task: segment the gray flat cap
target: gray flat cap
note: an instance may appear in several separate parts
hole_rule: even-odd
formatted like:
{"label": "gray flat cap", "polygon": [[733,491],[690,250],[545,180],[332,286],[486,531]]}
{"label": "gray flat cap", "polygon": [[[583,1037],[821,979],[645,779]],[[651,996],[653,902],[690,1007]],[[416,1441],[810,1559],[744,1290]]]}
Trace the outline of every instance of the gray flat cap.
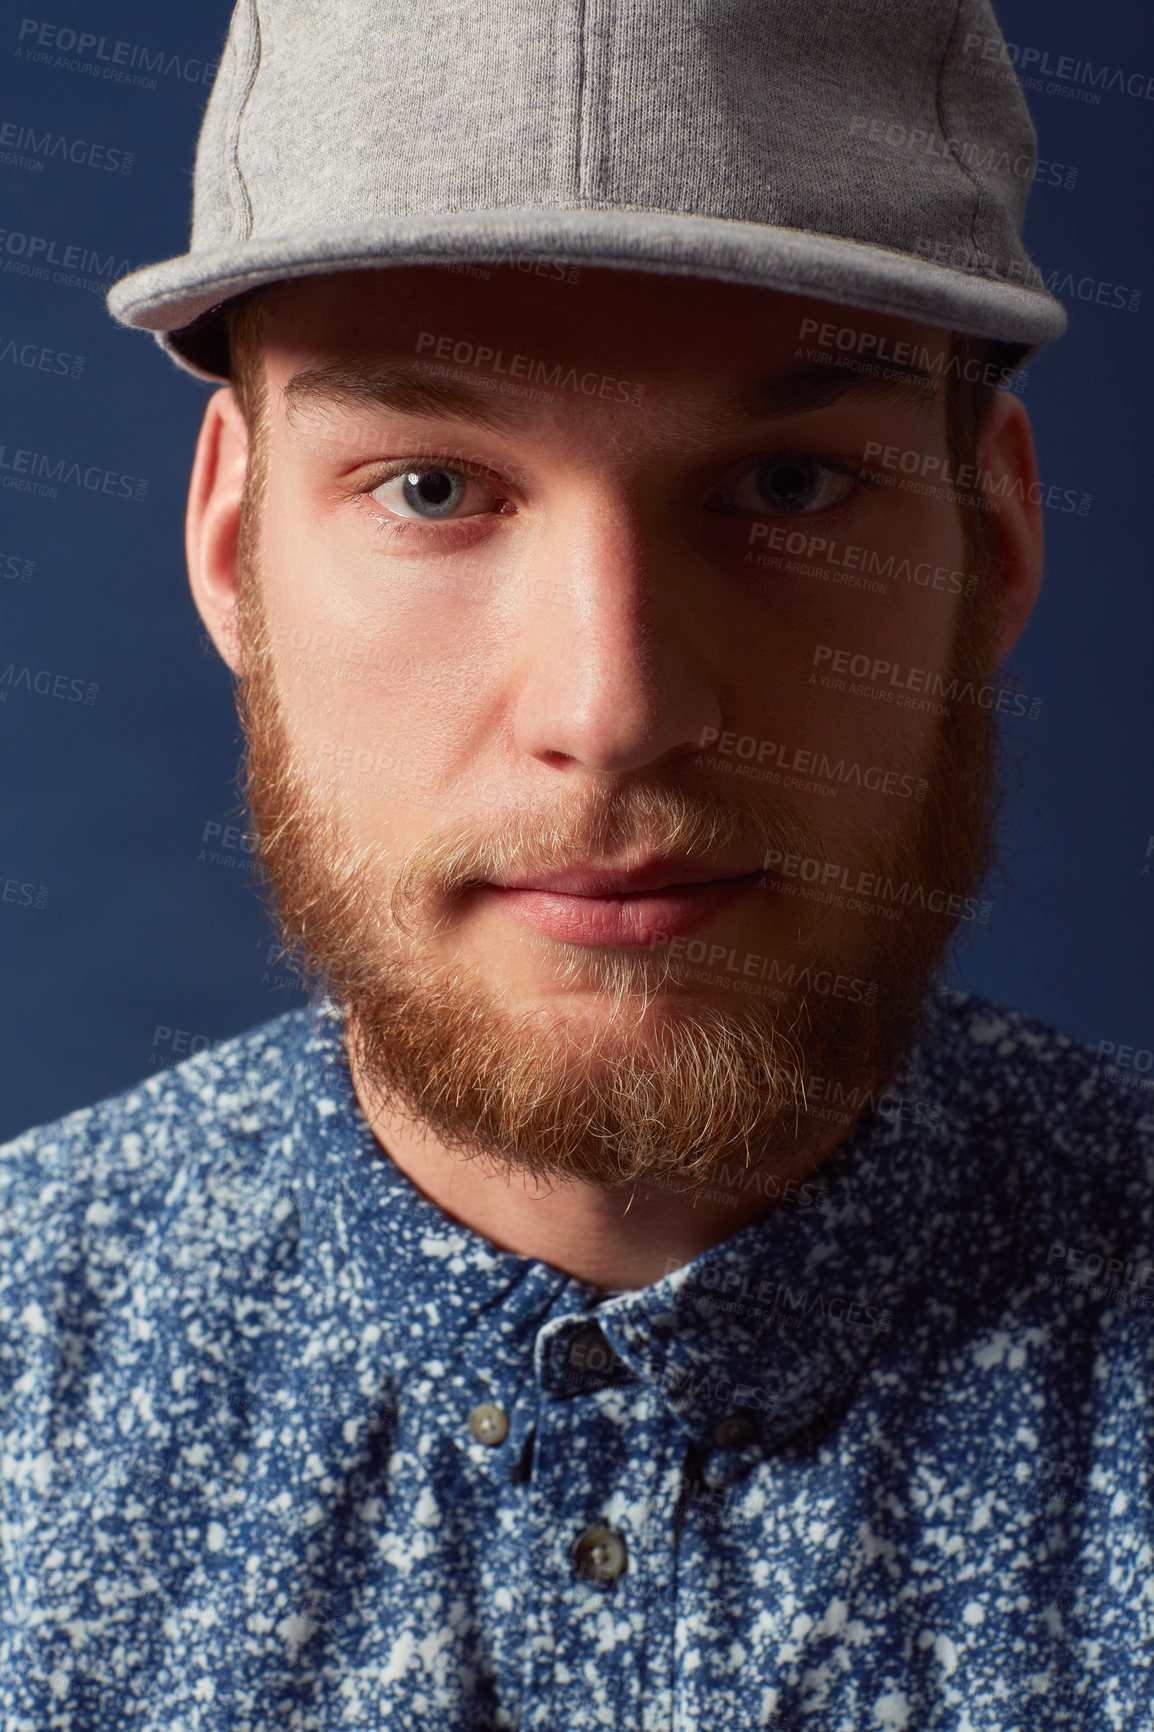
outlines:
{"label": "gray flat cap", "polygon": [[531,258],[719,279],[795,292],[1033,348],[1061,334],[1066,316],[1024,251],[1020,236],[1037,143],[1020,87],[1003,69],[992,79],[981,47],[1000,34],[988,0],[404,0],[239,0],[199,139],[191,251],[135,272],[112,286],[107,304],[122,323],[154,331],[180,363],[204,377],[226,377],[227,347],[218,308],[232,296],[279,279],[352,268]]}

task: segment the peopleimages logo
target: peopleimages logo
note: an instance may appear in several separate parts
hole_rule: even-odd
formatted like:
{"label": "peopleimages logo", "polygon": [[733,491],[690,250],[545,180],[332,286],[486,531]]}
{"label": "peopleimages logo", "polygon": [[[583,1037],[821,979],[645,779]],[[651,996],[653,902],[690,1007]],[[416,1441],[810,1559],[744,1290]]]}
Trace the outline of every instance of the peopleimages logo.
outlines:
{"label": "peopleimages logo", "polygon": [[105,295],[112,281],[132,271],[132,262],[113,253],[103,254],[91,248],[29,233],[0,227],[0,248],[6,256],[3,267],[5,271],[68,287],[79,288]]}
{"label": "peopleimages logo", "polygon": [[86,358],[65,352],[60,352],[41,344],[26,342],[0,336],[0,364],[9,363],[26,369],[75,378],[81,378]]}
{"label": "peopleimages logo", "polygon": [[[823,565],[842,566],[851,571],[860,570],[885,579],[900,579],[916,587],[972,597],[980,586],[977,574],[897,557],[893,552],[883,557],[877,550],[821,536],[755,522],[749,532],[749,545],[764,541],[767,550],[812,562],[818,559]],[[887,584],[878,584],[881,593],[887,593]]]}
{"label": "peopleimages logo", "polygon": [[563,369],[560,362],[550,368],[546,361],[516,352],[506,357],[503,350],[469,341],[423,331],[418,334],[416,351],[419,355],[431,348],[436,361],[451,362],[460,368],[469,367],[548,388],[569,389],[584,395],[636,403],[642,401],[644,385],[590,371],[580,373],[574,368]]}
{"label": "peopleimages logo", "polygon": [[1080,1276],[1083,1281],[1093,1282],[1102,1277],[1107,1282],[1114,1281],[1137,1290],[1147,1287],[1154,1279],[1154,1264],[1147,1255],[1128,1261],[1096,1251],[1087,1252],[1077,1247],[1068,1247],[1063,1242],[1051,1241],[1048,1252],[1047,1265],[1059,1260],[1068,1272]]}
{"label": "peopleimages logo", "polygon": [[217,61],[179,55],[118,39],[110,44],[107,36],[24,17],[19,25],[16,55],[38,64],[62,64],[61,57],[76,56],[78,63],[74,67],[63,60],[66,70],[82,70],[111,81],[157,88],[155,78],[133,74],[157,74],[197,85],[212,84],[218,65]]}
{"label": "peopleimages logo", "polygon": [[796,961],[783,966],[778,959],[755,952],[747,952],[739,956],[735,947],[718,942],[710,944],[700,939],[691,939],[661,931],[654,935],[649,948],[660,948],[673,957],[683,957],[691,964],[705,964],[708,969],[723,965],[726,974],[745,979],[756,979],[798,991],[871,1005],[877,1003],[878,983],[824,969],[814,970],[808,965],[800,969]]}
{"label": "peopleimages logo", "polygon": [[[943,707],[953,703],[970,702],[999,714],[1010,714],[1036,720],[1040,714],[1042,700],[1008,686],[980,685],[951,676],[948,681],[941,671],[904,665],[883,657],[872,658],[868,655],[819,643],[813,650],[812,668],[827,666],[830,672],[821,676],[811,672],[809,683],[840,691],[846,689],[844,680],[833,677],[848,675],[853,681],[866,681],[882,689],[876,695],[869,685],[848,687],[851,693],[868,696],[888,694],[923,694],[928,698],[941,700]],[[904,707],[923,708],[924,704],[910,703]]]}
{"label": "peopleimages logo", "polygon": [[752,1315],[762,1308],[763,1319],[783,1321],[788,1326],[799,1327],[803,1319],[833,1321],[869,1332],[886,1330],[891,1326],[892,1313],[839,1293],[801,1287],[793,1288],[770,1277],[757,1280],[736,1271],[713,1267],[706,1263],[695,1279],[695,1286],[707,1293],[720,1295],[724,1304],[705,1300],[700,1303],[713,1309],[740,1309],[743,1304],[753,1308]]}
{"label": "peopleimages logo", "polygon": [[915,251],[934,263],[983,278],[1022,282],[1036,289],[1044,289],[1060,299],[1076,299],[1083,302],[1134,312],[1141,308],[1143,290],[1057,267],[1045,275],[1031,261],[1015,266],[978,251],[970,242],[915,237]]}
{"label": "peopleimages logo", "polygon": [[1037,266],[1027,258],[1001,258],[995,254],[977,251],[971,243],[949,238],[919,236],[914,239],[915,250],[930,261],[957,270],[963,270],[990,280],[997,280],[1040,288],[1044,286],[1042,275]]}
{"label": "peopleimages logo", "polygon": [[133,171],[134,153],[49,131],[37,132],[34,127],[13,122],[0,122],[0,147],[21,153],[20,166],[27,166],[41,160],[56,159],[129,176]]}
{"label": "peopleimages logo", "polygon": [[97,700],[99,684],[41,668],[34,673],[30,665],[19,667],[12,661],[0,671],[0,702],[6,702],[10,691],[22,689],[35,694],[73,703],[94,704]]}
{"label": "peopleimages logo", "polygon": [[46,905],[49,893],[47,887],[13,878],[0,879],[0,902],[43,909]]}
{"label": "peopleimages logo", "polygon": [[0,551],[0,579],[23,582],[31,582],[35,569],[35,560],[16,554]]}
{"label": "peopleimages logo", "polygon": [[947,378],[964,378],[969,382],[1004,386],[1012,377],[1012,369],[981,362],[974,356],[963,362],[958,354],[941,350],[931,351],[926,345],[889,338],[874,331],[851,325],[839,326],[830,321],[806,318],[801,321],[798,334],[800,341],[813,341],[818,349],[866,357],[877,362],[890,363],[899,368],[915,369]]}
{"label": "peopleimages logo", "polygon": [[148,481],[95,465],[84,466],[78,461],[60,457],[54,459],[28,448],[12,448],[0,443],[0,472],[5,472],[0,486],[47,497],[57,497],[56,483],[139,501],[145,498],[149,485]]}
{"label": "peopleimages logo", "polygon": [[773,875],[775,889],[794,890],[784,879],[797,880],[805,888],[793,891],[814,900],[864,913],[881,914],[890,919],[898,918],[901,910],[919,908],[953,919],[975,920],[983,924],[988,922],[992,903],[958,892],[924,886],[909,880],[896,881],[880,873],[770,848],[762,861],[766,873]]}
{"label": "peopleimages logo", "polygon": [[929,781],[876,765],[861,766],[860,762],[830,755],[816,748],[793,747],[769,740],[704,726],[698,741],[700,751],[715,749],[721,755],[759,764],[766,760],[777,769],[789,775],[813,776],[824,781],[917,800],[925,799]]}
{"label": "peopleimages logo", "polygon": [[[974,503],[995,510],[999,500],[1016,498],[1048,508],[1085,517],[1089,515],[1093,495],[1051,484],[1045,487],[1039,480],[1026,485],[1023,479],[1005,474],[995,478],[992,472],[971,464],[954,465],[952,459],[933,453],[867,441],[864,450],[864,461],[876,461],[881,469],[924,480],[928,478],[942,488],[969,493]],[[890,482],[875,471],[874,478],[895,486],[904,484]]]}
{"label": "peopleimages logo", "polygon": [[1075,300],[1133,313],[1141,308],[1143,290],[1086,275],[1076,277],[1072,272],[1055,269],[1045,279],[1045,287],[1059,299]]}
{"label": "peopleimages logo", "polygon": [[859,115],[850,119],[850,135],[865,138],[892,151],[926,155],[945,162],[960,161],[970,169],[985,175],[1009,174],[1019,179],[1074,190],[1080,171],[1075,167],[1035,157],[1032,153],[1022,152],[1013,155],[996,147],[943,134],[939,131],[918,127],[908,128],[899,123],[889,123],[875,116]]}
{"label": "peopleimages logo", "polygon": [[1154,100],[1154,76],[1137,72],[1128,73],[1107,63],[1099,66],[1072,56],[1056,55],[1051,65],[1051,50],[1003,41],[1000,36],[984,36],[974,32],[966,34],[962,52],[976,62],[1013,68],[1030,88],[1039,88],[1039,79],[1050,78],[1061,84],[1091,87],[1086,96],[1092,101],[1094,91],[1111,91],[1139,99]]}

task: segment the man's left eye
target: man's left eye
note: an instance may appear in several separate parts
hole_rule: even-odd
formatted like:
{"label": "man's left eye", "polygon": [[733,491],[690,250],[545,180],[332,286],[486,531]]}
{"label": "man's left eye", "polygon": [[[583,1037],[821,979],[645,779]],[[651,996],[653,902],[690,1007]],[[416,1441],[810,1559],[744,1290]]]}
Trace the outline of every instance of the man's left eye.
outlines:
{"label": "man's left eye", "polygon": [[494,492],[474,477],[446,464],[407,464],[377,485],[369,496],[392,514],[402,519],[434,522],[445,519],[473,515],[493,509],[496,499]]}
{"label": "man's left eye", "polygon": [[858,478],[848,470],[805,453],[786,451],[771,453],[759,459],[715,496],[726,508],[765,514],[796,514],[811,513],[832,507],[852,491]]}

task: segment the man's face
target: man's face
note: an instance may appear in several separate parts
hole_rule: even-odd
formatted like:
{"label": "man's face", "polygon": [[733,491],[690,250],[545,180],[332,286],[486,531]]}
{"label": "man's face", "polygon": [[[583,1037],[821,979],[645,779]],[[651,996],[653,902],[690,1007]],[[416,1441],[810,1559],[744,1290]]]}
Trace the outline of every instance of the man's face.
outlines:
{"label": "man's face", "polygon": [[[251,806],[287,930],[348,1006],[361,1097],[392,1098],[452,1146],[528,1169],[596,1180],[695,1183],[735,1152],[787,1168],[830,1134],[815,1093],[881,1078],[910,1036],[928,981],[973,890],[988,835],[991,723],[970,676],[987,668],[990,631],[955,497],[869,464],[886,447],[947,459],[942,332],[764,290],[628,273],[583,271],[579,285],[493,265],[487,279],[427,268],[309,279],[271,291],[264,342],[269,414],[262,497],[250,499],[239,620]],[[888,380],[842,366],[814,343],[812,320],[911,343],[928,381],[907,364]]]}

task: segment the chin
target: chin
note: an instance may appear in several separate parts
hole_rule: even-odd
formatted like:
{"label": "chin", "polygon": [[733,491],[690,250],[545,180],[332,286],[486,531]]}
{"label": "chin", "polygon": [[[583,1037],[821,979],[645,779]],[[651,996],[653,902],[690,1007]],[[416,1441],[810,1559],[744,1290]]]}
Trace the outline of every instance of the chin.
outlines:
{"label": "chin", "polygon": [[655,988],[625,988],[616,992],[595,988],[557,992],[519,1005],[505,1001],[503,1009],[539,1019],[541,1039],[564,1047],[574,1070],[596,1075],[616,1060],[628,1059],[662,1069],[670,1062],[668,1036],[711,1025],[748,1025],[752,1019],[765,1020],[767,1011],[751,1012],[750,1000],[734,994],[667,985]]}

